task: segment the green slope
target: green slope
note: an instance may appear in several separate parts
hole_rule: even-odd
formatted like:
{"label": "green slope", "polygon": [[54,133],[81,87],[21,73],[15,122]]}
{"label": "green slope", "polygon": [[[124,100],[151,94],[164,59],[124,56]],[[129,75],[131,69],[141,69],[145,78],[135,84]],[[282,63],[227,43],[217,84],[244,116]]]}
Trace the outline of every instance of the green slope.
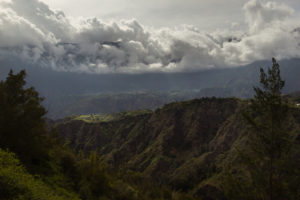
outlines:
{"label": "green slope", "polygon": [[[95,150],[99,153],[101,162],[117,170],[121,170],[125,173],[137,173],[144,178],[147,178],[160,185],[166,185],[177,191],[184,191],[205,199],[223,199],[222,188],[222,175],[224,172],[224,166],[232,162],[236,154],[235,147],[244,145],[246,132],[246,125],[240,113],[248,103],[234,98],[221,99],[219,98],[204,98],[201,99],[168,104],[152,113],[143,113],[114,120],[88,122],[84,119],[77,118],[56,124],[57,129],[70,143],[75,149],[87,152]],[[299,134],[297,131],[300,123],[299,119],[300,109],[293,108],[295,121],[294,123],[295,135]]]}
{"label": "green slope", "polygon": [[48,184],[43,181],[40,177],[34,176],[28,173],[25,168],[21,163],[16,157],[14,153],[7,152],[0,149],[0,199],[17,199],[46,200],[65,200],[72,199],[76,200],[80,198],[74,193],[63,191],[63,188],[57,190],[52,187]]}
{"label": "green slope", "polygon": [[132,171],[141,173],[145,177],[150,177],[156,181],[167,184],[177,190],[181,190],[186,191],[194,189],[197,185],[214,171],[213,162],[207,162],[214,159],[210,152],[214,147],[213,143],[220,142],[221,139],[215,139],[220,135],[219,131],[233,116],[239,108],[241,103],[238,99],[232,99],[203,98],[203,99],[168,104],[152,113],[143,113],[139,115],[127,117],[113,121],[104,121],[96,123],[87,123],[85,119],[76,118],[56,125],[57,130],[69,140],[70,144],[78,150],[81,149],[87,152],[91,150],[97,150],[103,163],[107,164],[116,169],[122,169],[126,171]]}

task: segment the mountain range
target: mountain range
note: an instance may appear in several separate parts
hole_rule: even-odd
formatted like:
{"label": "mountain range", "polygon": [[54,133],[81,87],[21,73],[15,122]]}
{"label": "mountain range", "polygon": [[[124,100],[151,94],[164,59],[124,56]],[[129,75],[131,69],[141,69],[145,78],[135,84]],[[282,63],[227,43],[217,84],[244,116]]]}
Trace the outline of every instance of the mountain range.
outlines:
{"label": "mountain range", "polygon": [[[33,66],[21,60],[8,58],[1,61],[0,77],[3,78],[8,72],[10,68],[16,71],[25,68],[28,74],[27,81],[29,85],[34,86],[45,99],[44,105],[48,111],[48,117],[55,119],[63,118],[69,115],[95,113],[99,114],[104,113],[120,112],[138,109],[154,109],[171,102],[203,97],[231,97],[248,98],[253,96],[253,86],[258,85],[259,67],[266,68],[272,64],[268,61],[258,61],[249,65],[234,68],[214,69],[195,72],[175,73],[157,73],[135,74],[91,74],[70,72],[56,71],[49,68],[42,68],[38,66]],[[300,72],[300,59],[280,60],[281,73],[284,80],[286,80],[286,86],[283,92],[289,93],[300,90],[300,82],[299,78]]]}

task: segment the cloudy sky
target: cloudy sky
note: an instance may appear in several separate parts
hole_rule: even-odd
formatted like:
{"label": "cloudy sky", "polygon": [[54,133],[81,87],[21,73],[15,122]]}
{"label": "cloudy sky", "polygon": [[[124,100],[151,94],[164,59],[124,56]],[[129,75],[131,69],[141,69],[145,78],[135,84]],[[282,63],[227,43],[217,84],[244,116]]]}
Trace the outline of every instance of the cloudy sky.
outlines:
{"label": "cloudy sky", "polygon": [[[140,0],[77,0],[75,5],[72,0],[42,0],[54,9],[63,10],[68,16],[79,17],[97,17],[101,19],[111,20],[130,19],[134,18],[143,24],[148,26],[152,26],[157,28],[162,27],[170,27],[177,26],[180,24],[188,24],[196,26],[202,30],[211,31],[226,28],[234,23],[235,27],[238,24],[245,27],[244,12],[242,8],[249,0],[177,0],[154,0],[150,1]],[[300,10],[300,2],[297,0],[276,0],[273,2],[284,3],[296,10]],[[293,19],[297,19],[295,15]],[[300,14],[296,12],[295,14]]]}
{"label": "cloudy sky", "polygon": [[134,0],[29,0],[0,0],[0,59],[15,56],[28,62],[62,71],[81,71],[91,73],[113,73],[176,72],[202,70],[212,68],[233,67],[245,65],[258,60],[270,59],[274,56],[278,59],[300,58],[300,0],[294,0],[195,0],[154,0],[150,1]]}

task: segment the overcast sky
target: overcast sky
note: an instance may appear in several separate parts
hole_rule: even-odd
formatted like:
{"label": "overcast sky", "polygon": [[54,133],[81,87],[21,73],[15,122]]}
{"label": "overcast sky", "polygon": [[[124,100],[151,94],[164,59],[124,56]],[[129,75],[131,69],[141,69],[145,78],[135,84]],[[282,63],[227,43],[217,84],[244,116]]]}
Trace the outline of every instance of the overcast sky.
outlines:
{"label": "overcast sky", "polygon": [[[84,17],[97,17],[102,19],[111,20],[129,19],[134,18],[144,25],[158,27],[173,26],[177,26],[180,24],[187,24],[194,25],[204,30],[211,30],[220,29],[237,23],[241,25],[245,25],[244,13],[242,9],[243,5],[249,1],[247,0],[75,0],[42,0],[55,9],[63,10],[67,15],[75,17],[83,16]],[[297,12],[300,8],[300,0],[275,0],[274,2],[284,3],[295,9]],[[300,13],[296,12],[297,16]]]}
{"label": "overcast sky", "polygon": [[153,0],[149,1],[137,0],[6,0],[0,0],[0,59],[17,57],[38,65],[64,71],[82,71],[90,73],[113,73],[177,72],[201,70],[215,68],[242,66],[258,60],[269,60],[273,57],[280,59],[300,58],[300,0]]}

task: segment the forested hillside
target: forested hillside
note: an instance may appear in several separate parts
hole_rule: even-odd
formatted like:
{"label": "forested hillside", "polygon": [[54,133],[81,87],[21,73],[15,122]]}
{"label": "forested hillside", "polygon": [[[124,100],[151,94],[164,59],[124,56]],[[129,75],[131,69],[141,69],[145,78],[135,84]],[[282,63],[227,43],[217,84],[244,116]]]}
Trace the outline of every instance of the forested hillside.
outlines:
{"label": "forested hillside", "polygon": [[[268,176],[269,167],[269,159],[273,159],[271,166],[275,165],[274,174],[280,173],[281,178],[277,185],[285,184],[289,187],[299,180],[299,158],[300,154],[299,139],[299,119],[300,109],[293,100],[286,97],[282,97],[280,91],[284,84],[280,77],[279,65],[273,59],[273,68],[268,70],[268,75],[261,68],[261,80],[263,91],[259,87],[255,88],[256,95],[253,100],[241,100],[233,98],[205,98],[183,102],[172,103],[154,111],[141,111],[134,114],[130,113],[123,113],[111,115],[85,115],[72,117],[58,122],[55,126],[59,133],[63,135],[73,148],[77,150],[82,150],[87,153],[95,149],[100,156],[101,163],[113,169],[122,171],[137,176],[149,179],[157,184],[166,185],[173,190],[186,192],[199,199],[225,199],[229,197],[233,199],[260,199],[257,195],[267,196],[268,186],[261,185],[260,192],[251,187],[251,181],[256,181],[257,176]],[[291,188],[286,188],[284,193],[278,193],[282,198],[289,195],[293,199],[299,196],[299,190]],[[254,171],[249,178],[246,171],[259,167],[262,171]],[[243,159],[255,159],[255,163],[246,163]],[[278,181],[276,176],[271,173],[272,179]],[[252,192],[248,195],[243,195],[247,190]],[[283,165],[287,172],[281,172]],[[238,188],[238,182],[245,187]],[[261,156],[263,156],[262,160],[256,160]],[[244,182],[237,179],[237,176],[241,178]],[[256,137],[254,133],[259,133]]]}
{"label": "forested hillside", "polygon": [[100,157],[96,152],[92,152],[85,154],[79,151],[75,152],[68,144],[65,144],[64,139],[59,136],[55,130],[52,130],[46,122],[45,115],[46,111],[40,104],[43,99],[38,94],[33,88],[25,88],[26,83],[24,79],[26,75],[25,70],[15,74],[11,70],[6,80],[0,82],[0,193],[0,199],[6,200],[11,199],[45,200],[74,199],[92,200],[97,199],[161,199],[167,195],[166,199],[171,199],[173,195],[179,197],[186,194],[179,192],[174,193],[166,186],[163,191],[159,186],[151,185],[149,180],[142,180],[143,184],[135,184],[130,182],[130,174],[128,180],[124,178],[124,174],[120,175],[118,171],[113,170],[100,162]]}
{"label": "forested hillside", "polygon": [[153,181],[161,182],[170,186],[174,189],[188,191],[186,190],[196,189],[204,179],[210,176],[216,169],[215,162],[217,156],[228,151],[244,126],[239,124],[236,120],[240,108],[243,103],[239,100],[235,99],[227,99],[207,98],[196,100],[169,104],[160,109],[150,113],[141,113],[136,116],[112,119],[108,121],[101,121],[95,120],[88,121],[80,119],[68,119],[56,125],[57,130],[65,137],[75,149],[87,152],[96,149],[103,164],[107,164],[116,169],[121,169],[127,171],[137,172],[143,176],[154,179]]}
{"label": "forested hillside", "polygon": [[[218,177],[225,172],[224,165],[230,163],[232,158],[236,156],[235,146],[243,146],[247,129],[247,125],[243,119],[242,112],[247,106],[248,102],[232,98],[225,99],[215,98],[203,98],[205,99],[194,100],[169,104],[153,112],[141,112],[137,115],[120,118],[116,117],[112,117],[108,120],[97,119],[97,115],[93,116],[84,116],[66,119],[57,123],[56,127],[59,133],[65,137],[72,147],[85,152],[96,150],[100,156],[101,163],[110,166],[111,168],[124,170],[124,172],[136,174],[136,176],[145,177],[157,183],[165,184],[175,190],[179,190],[191,193],[196,196],[201,197],[207,197],[211,195],[218,195],[214,198],[225,198],[220,191],[222,189]],[[291,110],[294,120],[295,138],[297,134],[299,142],[299,135],[300,115],[300,109],[294,106]],[[125,112],[122,116],[126,116]]]}
{"label": "forested hillside", "polygon": [[116,200],[163,199],[177,200],[186,199],[212,200],[243,199],[248,200],[259,199],[299,199],[300,166],[300,109],[297,103],[297,94],[285,96],[280,93],[285,83],[281,78],[278,63],[273,58],[273,66],[266,73],[262,68],[260,77],[261,87],[254,87],[255,97],[246,101],[236,98],[204,98],[171,103],[153,111],[149,110],[139,110],[121,113],[77,115],[54,121],[45,118],[46,110],[41,104],[43,100],[33,87],[26,87],[25,70],[15,74],[11,71],[5,81],[0,81],[0,199],[81,199],[85,200],[104,199]]}

